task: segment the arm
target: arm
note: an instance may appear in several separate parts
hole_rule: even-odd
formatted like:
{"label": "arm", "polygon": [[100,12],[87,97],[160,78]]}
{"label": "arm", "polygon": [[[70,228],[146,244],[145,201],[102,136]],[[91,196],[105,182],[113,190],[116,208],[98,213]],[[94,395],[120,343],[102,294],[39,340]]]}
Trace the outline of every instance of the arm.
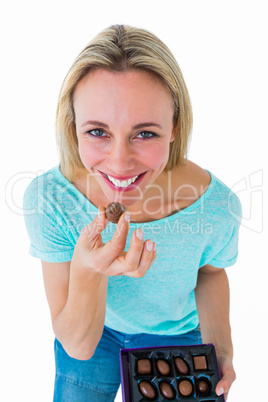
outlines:
{"label": "arm", "polygon": [[148,242],[144,242],[137,235],[137,230],[133,234],[128,252],[124,251],[129,228],[128,222],[122,214],[111,241],[105,244],[102,241],[101,233],[107,225],[108,221],[103,214],[94,219],[91,224],[83,229],[77,242],[71,262],[59,263],[53,263],[43,262],[43,274],[46,293],[51,313],[53,328],[56,337],[62,344],[65,350],[70,356],[80,360],[86,360],[92,357],[103,333],[105,314],[108,276],[121,275],[136,277],[143,277],[152,264],[156,257],[156,251],[148,250],[146,246]]}
{"label": "arm", "polygon": [[91,358],[100,339],[103,331],[105,314],[107,287],[108,277],[100,274],[92,274],[82,275],[74,261],[63,263],[50,263],[42,261],[43,275],[46,294],[50,309],[53,329],[56,337],[62,344],[65,350],[70,356],[80,360],[85,360]]}
{"label": "arm", "polygon": [[232,361],[233,359],[233,349],[231,337],[231,331],[229,319],[229,287],[227,275],[224,269],[220,269],[207,265],[199,269],[197,284],[195,291],[197,308],[199,317],[203,343],[214,343],[216,348],[220,368],[222,376],[222,380],[218,384],[216,390],[218,395],[223,394],[222,389],[227,397],[230,388],[236,376],[234,370]]}

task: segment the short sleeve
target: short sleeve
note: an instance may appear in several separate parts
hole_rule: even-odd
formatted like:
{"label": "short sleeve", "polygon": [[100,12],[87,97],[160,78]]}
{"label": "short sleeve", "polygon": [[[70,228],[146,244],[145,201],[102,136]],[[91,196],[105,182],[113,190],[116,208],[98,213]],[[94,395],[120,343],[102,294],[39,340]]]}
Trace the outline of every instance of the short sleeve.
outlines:
{"label": "short sleeve", "polygon": [[231,193],[232,197],[229,201],[229,208],[230,220],[232,223],[232,227],[231,234],[227,242],[223,247],[207,264],[214,266],[218,268],[223,268],[231,266],[235,264],[237,260],[238,256],[239,232],[242,216],[242,210],[241,203],[239,199],[235,194]]}
{"label": "short sleeve", "polygon": [[40,201],[40,195],[36,194],[34,184],[30,184],[24,195],[23,204],[25,225],[30,239],[30,247],[29,251],[32,256],[47,262],[64,262],[69,261],[72,259],[74,247],[64,230],[64,225],[53,211],[47,204],[45,209],[39,206],[45,204]]}
{"label": "short sleeve", "polygon": [[233,231],[232,235],[229,241],[226,245],[212,260],[207,263],[218,268],[223,268],[231,266],[235,264],[237,260],[238,256],[238,233],[237,226]]}

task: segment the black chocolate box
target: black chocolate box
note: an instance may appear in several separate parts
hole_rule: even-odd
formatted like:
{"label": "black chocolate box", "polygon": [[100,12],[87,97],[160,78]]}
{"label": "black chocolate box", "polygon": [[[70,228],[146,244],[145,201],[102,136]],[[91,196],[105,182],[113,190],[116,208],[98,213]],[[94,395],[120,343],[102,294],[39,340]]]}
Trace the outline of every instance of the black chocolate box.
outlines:
{"label": "black chocolate box", "polygon": [[170,401],[205,402],[225,402],[224,396],[217,396],[215,390],[217,384],[221,377],[217,360],[215,348],[214,344],[202,344],[200,345],[155,347],[134,349],[121,349],[120,353],[121,375],[123,402],[166,402]]}

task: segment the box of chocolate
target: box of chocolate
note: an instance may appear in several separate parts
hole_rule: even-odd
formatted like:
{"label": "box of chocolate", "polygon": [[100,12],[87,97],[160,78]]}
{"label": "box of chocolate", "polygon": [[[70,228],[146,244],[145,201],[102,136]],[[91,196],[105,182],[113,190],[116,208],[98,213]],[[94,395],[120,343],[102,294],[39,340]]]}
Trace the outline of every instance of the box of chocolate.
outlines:
{"label": "box of chocolate", "polygon": [[198,401],[207,402],[225,402],[224,396],[217,396],[215,390],[217,384],[221,377],[217,360],[215,348],[214,344],[202,344],[200,345],[178,346],[169,346],[134,349],[121,349],[120,353],[121,375],[123,402],[142,402],[183,401],[194,402]]}

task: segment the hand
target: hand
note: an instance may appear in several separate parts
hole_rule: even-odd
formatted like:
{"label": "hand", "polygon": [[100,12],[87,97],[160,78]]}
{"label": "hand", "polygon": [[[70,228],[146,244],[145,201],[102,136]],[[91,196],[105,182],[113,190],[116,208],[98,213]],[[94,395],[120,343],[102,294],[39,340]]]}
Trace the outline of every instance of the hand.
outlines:
{"label": "hand", "polygon": [[216,394],[219,396],[223,394],[224,392],[225,400],[227,401],[228,394],[231,386],[234,381],[235,381],[236,377],[236,376],[232,362],[232,360],[223,356],[218,356],[218,360],[221,374],[222,378],[219,382],[216,387]]}
{"label": "hand", "polygon": [[[154,244],[150,239],[143,242],[143,238],[139,240],[137,233],[142,229],[136,229],[132,236],[130,246],[128,252],[124,251],[129,228],[129,221],[125,220],[126,212],[121,216],[115,232],[110,241],[105,244],[103,243],[101,233],[108,226],[108,220],[105,215],[105,209],[102,205],[99,209],[99,213],[91,223],[83,228],[76,245],[73,259],[76,261],[78,266],[84,270],[111,276],[120,275],[125,275],[139,278],[144,276],[156,258],[156,250],[154,250]],[[151,250],[148,250],[147,245],[151,244]]]}

